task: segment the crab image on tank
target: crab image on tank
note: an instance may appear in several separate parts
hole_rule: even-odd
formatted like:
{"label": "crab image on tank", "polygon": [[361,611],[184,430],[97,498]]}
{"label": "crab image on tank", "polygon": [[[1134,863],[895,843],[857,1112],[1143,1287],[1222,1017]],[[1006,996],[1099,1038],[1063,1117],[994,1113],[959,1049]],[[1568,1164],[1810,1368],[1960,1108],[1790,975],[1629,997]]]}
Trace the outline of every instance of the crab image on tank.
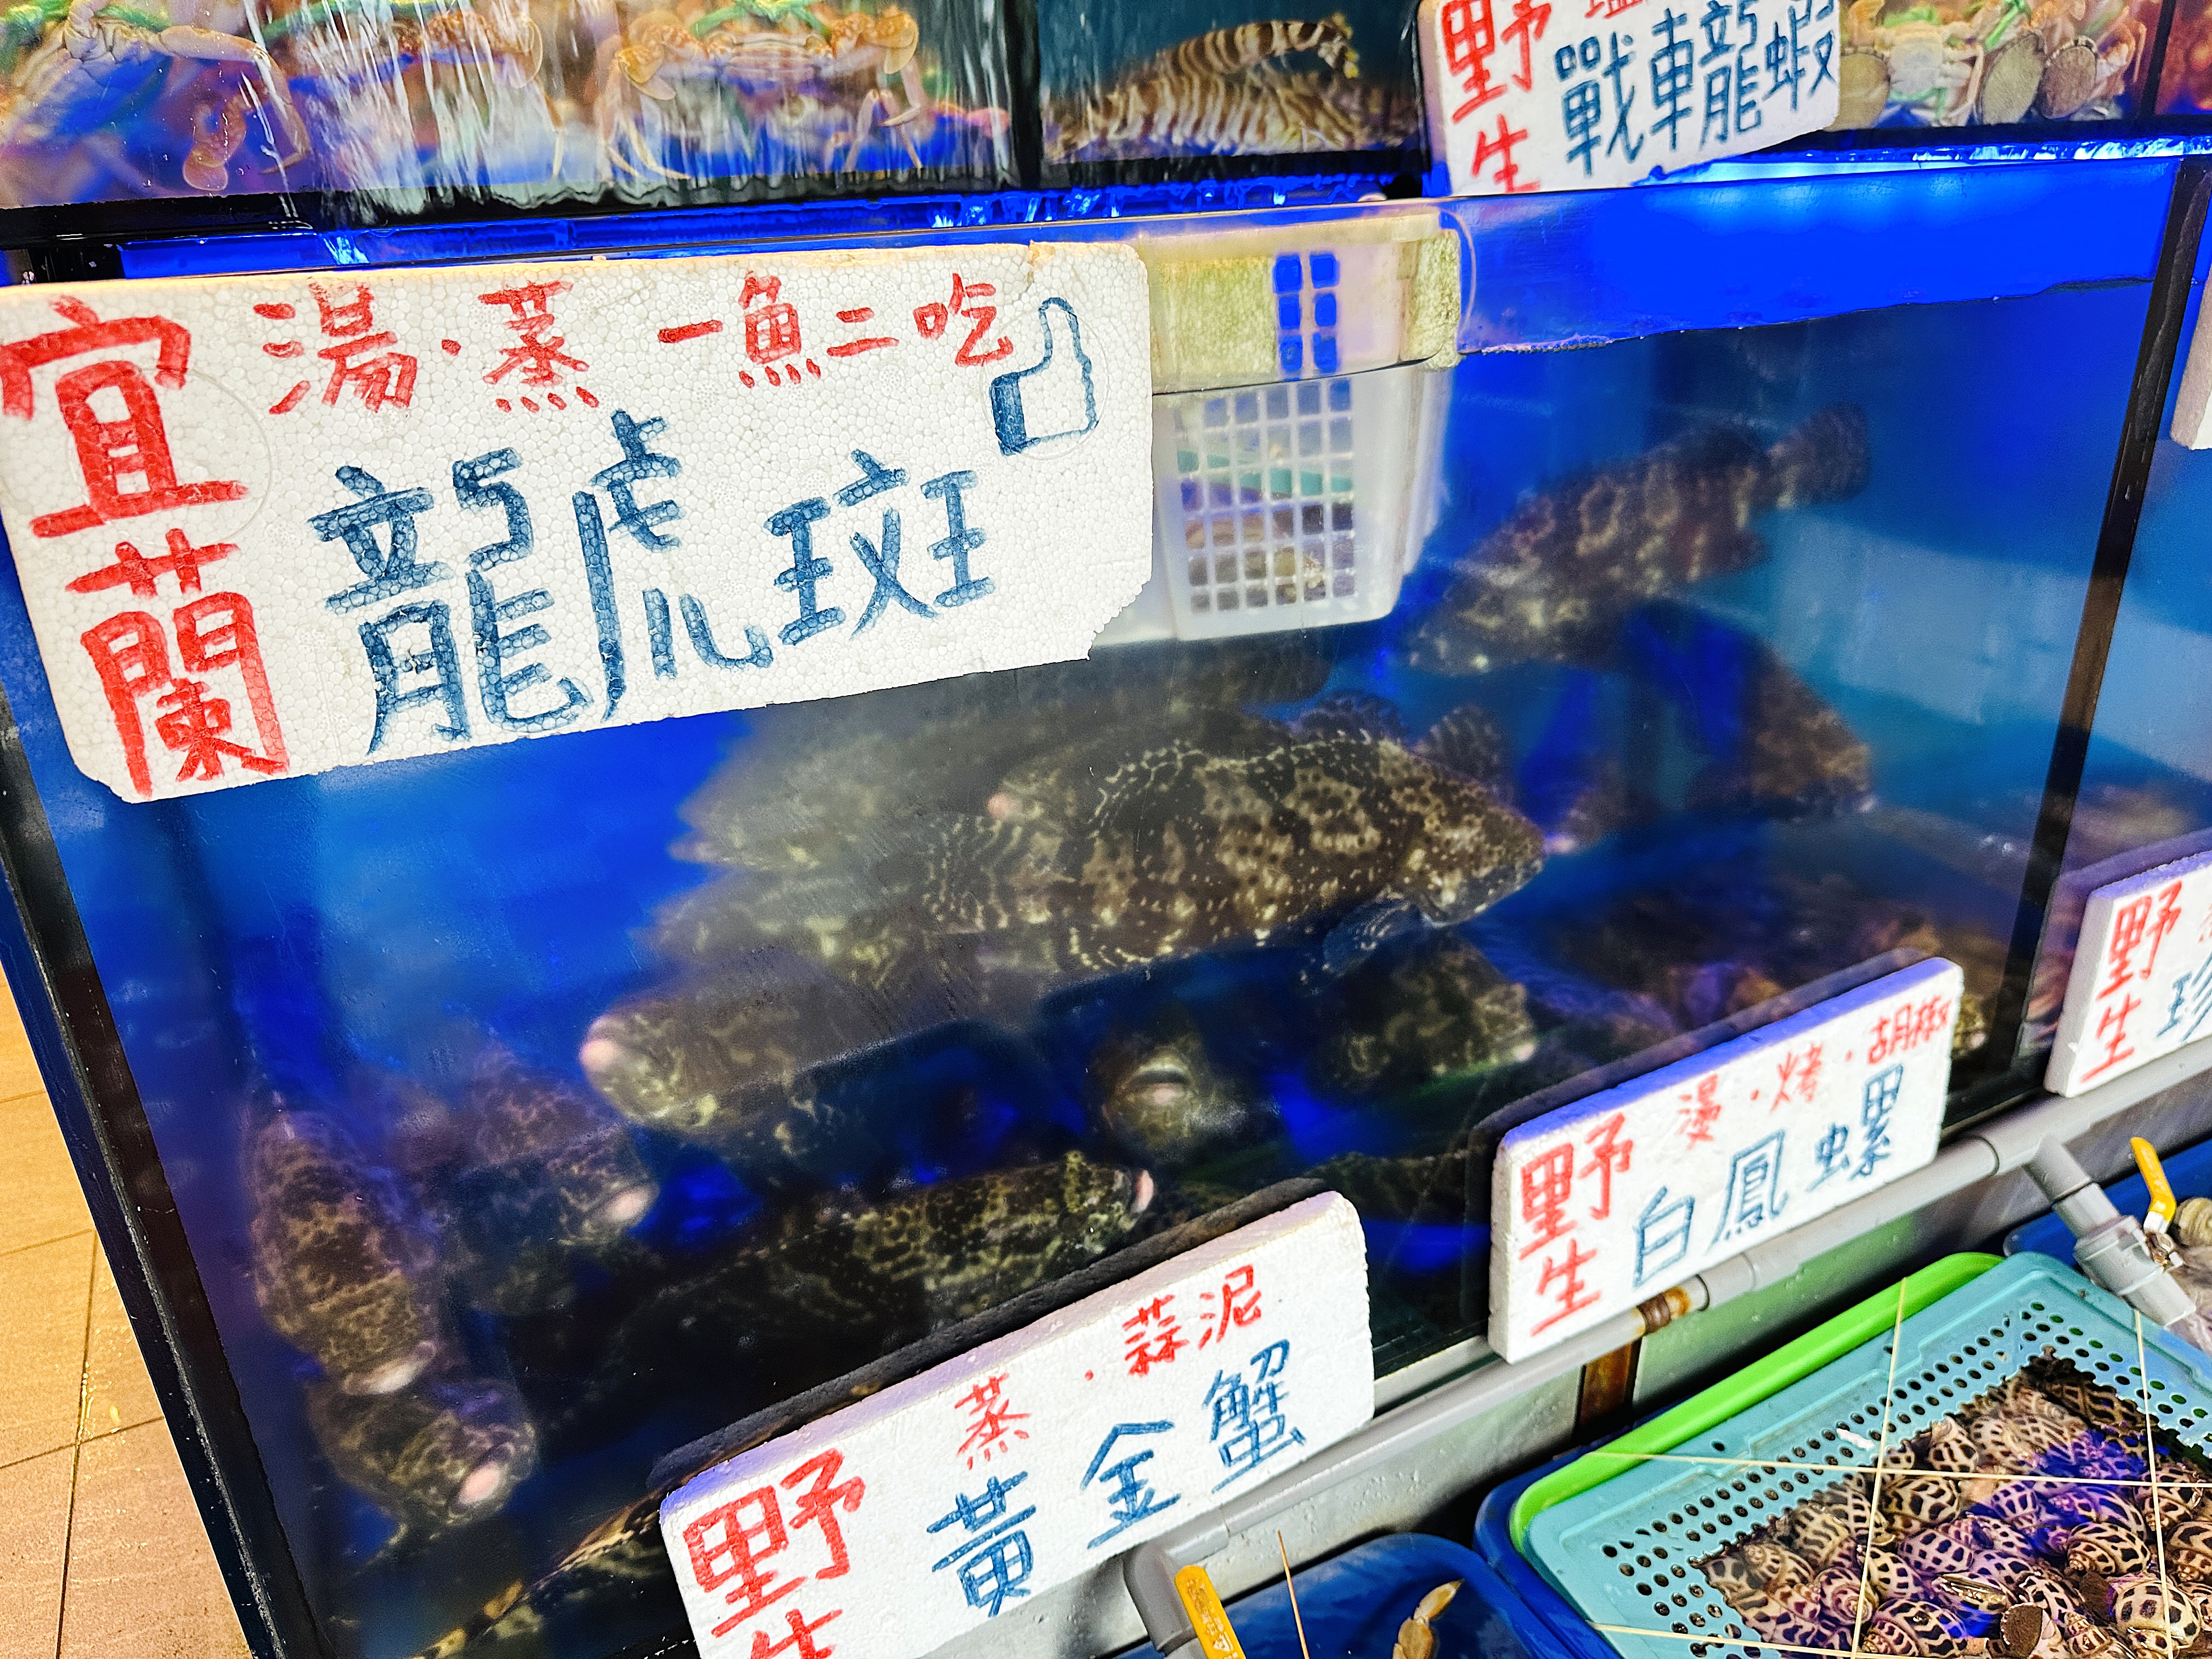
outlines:
{"label": "crab image on tank", "polygon": [[[1925,106],[1932,125],[1964,125],[1976,106],[1989,36],[2016,15],[2016,8],[2000,0],[1990,0],[1969,15],[1956,15],[1948,8],[1926,7],[1885,16],[1885,0],[1856,0],[1846,14],[1845,56],[1875,57],[1881,64],[1883,106]],[[1864,99],[1865,89],[1853,85],[1851,94]]]}
{"label": "crab image on tank", "polygon": [[[180,164],[182,181],[194,191],[219,192],[230,184],[228,163],[246,138],[246,111],[258,113],[280,169],[295,165],[308,153],[307,137],[283,76],[267,50],[244,33],[248,15],[240,0],[178,0],[163,13],[141,10],[114,0],[70,0],[65,9],[49,0],[8,14],[10,37],[26,11],[42,31],[24,51],[12,38],[3,44],[11,62],[0,100],[0,154],[9,175],[37,165],[46,182],[30,191],[11,177],[9,192],[17,201],[78,198],[86,194],[91,167],[131,183],[133,195],[145,187],[141,169],[127,154],[122,134],[138,106],[179,90],[189,98],[191,79],[173,75],[178,64],[240,64],[246,72],[228,100],[197,102],[189,117],[193,139]],[[58,185],[55,169],[64,165],[76,177]]]}
{"label": "crab image on tank", "polygon": [[[896,132],[915,167],[936,113],[915,57],[921,40],[915,16],[896,5],[839,13],[823,5],[739,3],[709,10],[692,0],[679,9],[656,9],[635,17],[603,57],[593,118],[610,166],[623,179],[680,179],[690,174],[661,161],[671,140],[736,149],[750,159],[766,141],[804,135],[821,146],[820,164],[830,170],[854,167],[878,132]],[[867,83],[856,102],[847,103],[855,82]]]}

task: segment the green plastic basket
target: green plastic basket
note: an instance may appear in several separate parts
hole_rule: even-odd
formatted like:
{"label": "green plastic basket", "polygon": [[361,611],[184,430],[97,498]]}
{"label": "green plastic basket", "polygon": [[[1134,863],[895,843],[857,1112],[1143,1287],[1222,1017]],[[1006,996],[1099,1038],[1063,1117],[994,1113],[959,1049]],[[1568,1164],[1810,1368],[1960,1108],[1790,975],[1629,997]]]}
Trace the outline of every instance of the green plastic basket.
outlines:
{"label": "green plastic basket", "polygon": [[1777,1389],[1773,1373],[1736,1379],[1730,1413],[1717,1389],[1685,1409],[1668,1432],[1648,1425],[1644,1445],[1607,1447],[1560,1472],[1564,1477],[1592,1464],[1577,1490],[1533,1511],[1519,1534],[1528,1560],[1626,1659],[1748,1659],[1781,1644],[1754,1629],[1707,1583],[1698,1565],[1875,1462],[1885,1437],[1900,1442],[1921,1435],[1938,1418],[1953,1417],[2039,1360],[2058,1361],[2126,1401],[2144,1401],[2162,1431],[2193,1451],[2212,1445],[2212,1358],[2142,1323],[2127,1305],[2049,1258],[2026,1254],[1983,1271],[1976,1261],[1947,1296],[1901,1316],[1897,1289],[1851,1310],[1875,1334],[1850,1346],[1831,1325],[1806,1340],[1837,1354],[1825,1363],[1801,1350],[1796,1379]]}
{"label": "green plastic basket", "polygon": [[1830,1318],[1784,1346],[1531,1485],[1515,1504],[1510,1521],[1512,1540],[1524,1554],[1527,1530],[1538,1515],[1686,1443],[1890,1330],[1898,1320],[1900,1290],[1907,1318],[2002,1263],[1994,1255],[1960,1253],[1942,1259]]}

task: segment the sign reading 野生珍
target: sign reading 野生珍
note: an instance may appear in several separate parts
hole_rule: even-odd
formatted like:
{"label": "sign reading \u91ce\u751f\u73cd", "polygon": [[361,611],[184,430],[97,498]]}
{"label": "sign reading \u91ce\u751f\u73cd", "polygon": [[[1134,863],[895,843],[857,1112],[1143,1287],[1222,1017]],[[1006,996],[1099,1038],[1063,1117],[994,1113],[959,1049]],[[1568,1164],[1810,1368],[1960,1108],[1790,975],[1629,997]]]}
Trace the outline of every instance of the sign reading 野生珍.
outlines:
{"label": "sign reading \u91ce\u751f\u73cd", "polygon": [[1936,1151],[1963,979],[1955,964],[1930,958],[1741,1036],[1533,1120],[1503,1137],[1493,1169],[1490,1343],[1510,1362],[1539,1352],[1678,1285],[1703,1268],[1924,1165]]}
{"label": "sign reading \u91ce\u751f\u73cd", "polygon": [[1250,1224],[696,1476],[663,1503],[661,1528],[702,1659],[915,1659],[1030,1598],[1261,1484],[1367,1421],[1373,1399],[1364,1240],[1356,1212],[1341,1196],[1321,1194]]}
{"label": "sign reading \u91ce\u751f\u73cd", "polygon": [[1829,125],[1838,113],[1842,5],[1835,0],[1422,0],[1418,15],[1431,151],[1446,163],[1454,195],[1511,194],[1613,186],[1761,148]]}
{"label": "sign reading \u91ce\u751f\u73cd", "polygon": [[0,289],[0,509],[66,737],[80,768],[128,799],[158,798],[548,733],[823,696],[1076,657],[1140,589],[1151,564],[1149,313],[1144,267],[1125,247],[996,245],[896,251],[644,259]]}
{"label": "sign reading \u91ce\u751f\u73cd", "polygon": [[2120,1076],[2203,1036],[2212,1036],[2212,851],[2177,860],[2094,889],[2085,905],[2046,1076],[2046,1086],[2055,1094],[2069,1097]]}

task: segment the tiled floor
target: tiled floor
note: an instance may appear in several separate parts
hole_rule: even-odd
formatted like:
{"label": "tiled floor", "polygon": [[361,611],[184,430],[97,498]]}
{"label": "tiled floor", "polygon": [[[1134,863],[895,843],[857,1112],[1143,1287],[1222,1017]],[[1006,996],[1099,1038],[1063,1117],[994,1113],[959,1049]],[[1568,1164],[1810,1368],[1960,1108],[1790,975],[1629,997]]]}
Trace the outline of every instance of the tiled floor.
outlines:
{"label": "tiled floor", "polygon": [[234,1659],[247,1653],[11,1001],[0,994],[0,1659]]}

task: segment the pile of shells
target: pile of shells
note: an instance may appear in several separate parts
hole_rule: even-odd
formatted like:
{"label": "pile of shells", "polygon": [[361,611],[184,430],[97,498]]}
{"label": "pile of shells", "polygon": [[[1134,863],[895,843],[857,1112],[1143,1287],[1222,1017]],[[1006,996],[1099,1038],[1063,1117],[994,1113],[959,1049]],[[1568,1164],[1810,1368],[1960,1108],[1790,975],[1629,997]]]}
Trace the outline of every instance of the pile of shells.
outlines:
{"label": "pile of shells", "polygon": [[2046,1358],[1883,1455],[1876,1468],[1853,1473],[1698,1566],[1713,1589],[1755,1633],[1778,1646],[1948,1659],[1985,1653],[2001,1659],[2171,1659],[2182,1653],[2212,1655],[2212,1475],[2160,1436],[2155,1488],[2146,1458],[2142,1410],[2066,1364]]}

